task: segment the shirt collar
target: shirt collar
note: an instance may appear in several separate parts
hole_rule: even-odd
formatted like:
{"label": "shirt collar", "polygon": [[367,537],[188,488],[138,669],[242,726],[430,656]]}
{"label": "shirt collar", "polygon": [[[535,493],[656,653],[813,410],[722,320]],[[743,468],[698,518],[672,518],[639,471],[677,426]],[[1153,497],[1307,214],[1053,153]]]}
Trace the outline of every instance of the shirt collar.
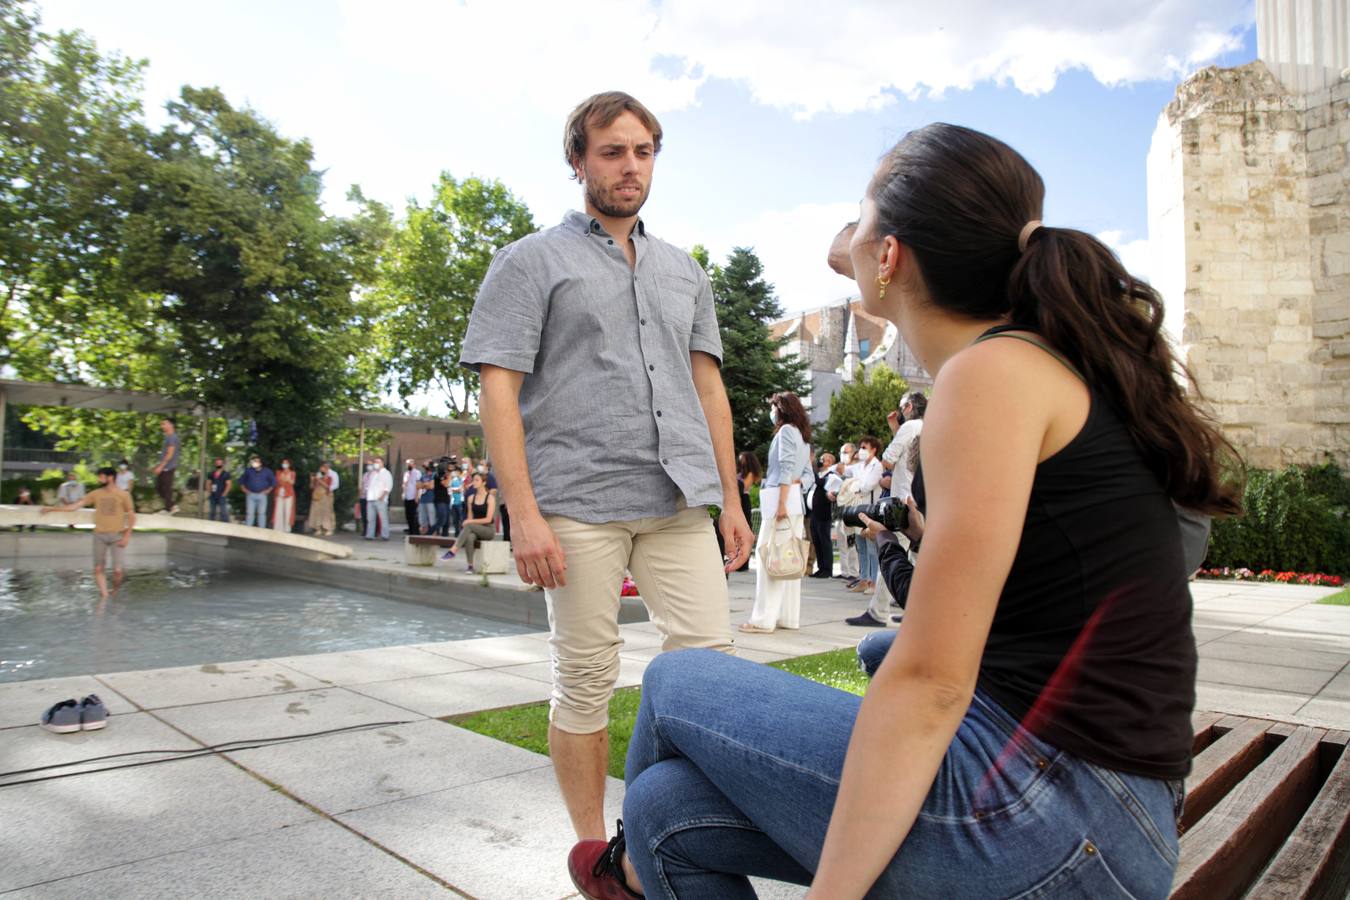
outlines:
{"label": "shirt collar", "polygon": [[[584,212],[569,210],[564,217],[562,224],[580,234],[599,233],[605,233],[604,226],[594,217]],[[639,216],[635,230],[636,235],[645,237],[645,224]]]}

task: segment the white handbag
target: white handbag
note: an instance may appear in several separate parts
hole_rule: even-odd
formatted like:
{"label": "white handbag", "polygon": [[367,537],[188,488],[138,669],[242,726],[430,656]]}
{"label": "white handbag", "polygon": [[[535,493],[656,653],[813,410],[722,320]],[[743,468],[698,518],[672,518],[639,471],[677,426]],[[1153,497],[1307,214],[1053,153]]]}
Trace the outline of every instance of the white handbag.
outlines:
{"label": "white handbag", "polygon": [[790,521],[785,519],[777,522],[765,543],[760,546],[758,551],[761,565],[769,577],[777,579],[798,579],[804,576],[807,567],[808,541],[804,538],[799,538],[794,535]]}

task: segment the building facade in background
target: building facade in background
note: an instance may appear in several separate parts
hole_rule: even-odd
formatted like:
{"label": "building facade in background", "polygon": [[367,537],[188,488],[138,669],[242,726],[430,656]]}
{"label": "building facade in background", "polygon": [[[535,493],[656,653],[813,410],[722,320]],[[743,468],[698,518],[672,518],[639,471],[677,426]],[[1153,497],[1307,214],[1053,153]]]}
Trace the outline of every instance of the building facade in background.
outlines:
{"label": "building facade in background", "polygon": [[869,373],[881,362],[905,378],[912,389],[930,389],[932,381],[900,338],[895,326],[882,318],[863,312],[861,298],[853,297],[832,304],[792,314],[770,324],[771,337],[787,339],[779,351],[782,356],[794,355],[806,361],[806,374],[810,387],[809,394],[801,398],[813,423],[822,423],[828,420],[831,400],[843,384],[853,380],[860,365]]}
{"label": "building facade in background", "polygon": [[1149,242],[1153,259],[1152,280],[1167,302],[1170,331],[1179,336],[1196,382],[1226,432],[1253,466],[1266,468],[1331,461],[1350,468],[1350,3],[1345,0],[1257,0],[1258,61],[1234,69],[1205,68],[1183,83],[1159,119],[1148,158]]}

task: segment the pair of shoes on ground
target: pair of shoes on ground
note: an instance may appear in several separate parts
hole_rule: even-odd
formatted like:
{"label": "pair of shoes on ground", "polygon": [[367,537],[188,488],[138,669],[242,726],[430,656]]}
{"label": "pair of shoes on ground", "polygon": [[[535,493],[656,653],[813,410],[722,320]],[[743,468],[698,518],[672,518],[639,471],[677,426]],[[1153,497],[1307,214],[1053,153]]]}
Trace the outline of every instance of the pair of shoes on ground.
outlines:
{"label": "pair of shoes on ground", "polygon": [[754,625],[748,622],[739,625],[739,631],[752,634],[770,634],[774,632],[775,628],[766,628]]}
{"label": "pair of shoes on ground", "polygon": [[869,612],[865,611],[861,615],[844,619],[846,623],[851,626],[868,627],[883,627],[885,623],[874,618]]}
{"label": "pair of shoes on ground", "polygon": [[106,707],[96,695],[91,694],[79,701],[69,698],[53,705],[43,714],[40,723],[43,728],[54,733],[66,733],[96,730],[106,727],[108,715]]}
{"label": "pair of shoes on ground", "polygon": [[598,840],[584,840],[575,844],[568,856],[568,870],[574,884],[582,896],[588,900],[628,900],[642,896],[631,890],[627,885],[623,872],[622,864],[626,843],[622,821],[616,823],[617,834],[607,842]]}

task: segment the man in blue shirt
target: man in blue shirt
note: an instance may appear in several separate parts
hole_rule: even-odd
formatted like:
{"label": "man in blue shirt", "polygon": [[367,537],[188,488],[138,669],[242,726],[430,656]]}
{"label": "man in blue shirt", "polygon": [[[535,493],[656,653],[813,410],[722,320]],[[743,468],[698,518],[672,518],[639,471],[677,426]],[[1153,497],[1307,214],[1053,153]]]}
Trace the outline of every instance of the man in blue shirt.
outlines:
{"label": "man in blue shirt", "polygon": [[232,484],[232,476],[225,467],[223,458],[216,458],[214,471],[207,477],[210,487],[210,510],[209,519],[228,523],[230,519],[226,497]]}
{"label": "man in blue shirt", "polygon": [[267,498],[274,490],[277,484],[275,475],[271,469],[262,465],[261,458],[256,455],[250,457],[249,466],[245,470],[239,481],[246,497],[246,526],[267,527]]}

